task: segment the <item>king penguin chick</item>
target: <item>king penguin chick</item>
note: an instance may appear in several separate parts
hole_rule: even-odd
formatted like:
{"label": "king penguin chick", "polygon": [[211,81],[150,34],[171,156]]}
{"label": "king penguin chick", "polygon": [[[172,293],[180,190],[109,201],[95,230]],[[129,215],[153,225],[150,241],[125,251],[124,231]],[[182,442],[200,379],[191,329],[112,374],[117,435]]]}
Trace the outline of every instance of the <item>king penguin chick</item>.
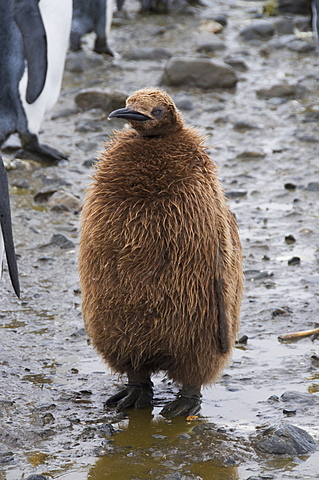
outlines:
{"label": "king penguin chick", "polygon": [[83,301],[83,315],[87,331],[98,351],[114,372],[128,375],[127,387],[107,400],[106,406],[116,405],[118,411],[131,407],[139,407],[152,402],[153,394],[151,375],[161,370],[181,388],[176,398],[164,407],[160,414],[171,417],[178,415],[195,415],[201,408],[201,387],[215,381],[229,360],[239,324],[239,315],[243,284],[241,249],[236,222],[228,206],[216,172],[216,166],[207,153],[203,138],[197,129],[185,126],[181,115],[170,97],[163,91],[153,88],[147,88],[136,92],[127,99],[126,108],[115,110],[108,117],[128,120],[132,128],[115,133],[101,155],[82,213],[79,258],[79,269]]}
{"label": "king penguin chick", "polygon": [[9,193],[7,176],[1,155],[0,158],[0,220],[1,224],[0,235],[0,276],[1,278],[4,253],[5,251],[11,282],[17,296],[20,297],[20,290],[18,272],[15,254],[11,222],[11,215]]}

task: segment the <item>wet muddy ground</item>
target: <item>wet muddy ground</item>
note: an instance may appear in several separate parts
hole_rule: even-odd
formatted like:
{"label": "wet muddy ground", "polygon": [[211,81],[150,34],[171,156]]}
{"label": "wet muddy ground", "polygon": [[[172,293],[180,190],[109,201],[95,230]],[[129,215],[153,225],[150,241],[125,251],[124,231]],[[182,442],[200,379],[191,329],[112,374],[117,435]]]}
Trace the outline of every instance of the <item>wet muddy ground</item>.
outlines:
{"label": "wet muddy ground", "polygon": [[[159,15],[140,15],[138,3],[127,0],[125,13],[115,19],[110,44],[117,53],[114,59],[105,59],[91,52],[93,36],[85,38],[83,54],[69,54],[60,101],[43,123],[39,139],[70,155],[70,160],[53,167],[15,159],[15,138],[3,153],[9,164],[13,224],[22,291],[21,300],[14,298],[6,270],[0,288],[1,315],[0,386],[0,480],[17,480],[36,474],[63,480],[204,479],[290,479],[319,478],[319,451],[303,456],[261,454],[256,448],[258,434],[266,427],[284,422],[305,429],[318,443],[319,363],[318,340],[312,337],[289,343],[278,342],[278,336],[284,333],[314,328],[318,321],[319,259],[319,133],[319,56],[316,50],[301,52],[288,47],[288,36],[273,35],[270,39],[246,43],[239,34],[262,11],[263,1],[216,0],[183,14]],[[166,59],[130,60],[131,52],[145,47],[166,49],[174,55],[197,56],[198,38],[209,28],[209,20],[218,14],[227,15],[227,26],[217,35],[224,45],[211,58],[237,57],[249,68],[237,72],[239,80],[235,90],[206,91],[193,87],[165,87],[175,100],[184,102],[183,114],[187,123],[200,127],[205,134],[238,223],[245,255],[246,291],[243,303],[239,339],[245,335],[249,340],[236,346],[232,362],[217,384],[203,391],[203,406],[200,417],[191,422],[184,419],[165,420],[159,414],[161,406],[175,394],[176,388],[160,376],[156,377],[155,408],[118,416],[111,410],[104,410],[103,401],[121,385],[122,380],[110,374],[87,340],[82,324],[76,254],[79,218],[76,207],[51,209],[46,196],[34,197],[41,191],[65,190],[82,200],[92,172],[87,165],[103,147],[103,141],[114,127],[101,109],[82,111],[75,105],[74,98],[83,88],[118,90],[126,94],[144,86],[160,84]],[[257,95],[257,90],[287,83],[296,87],[290,95]],[[314,45],[314,39],[295,30],[289,39]],[[267,19],[276,23],[278,17]]]}

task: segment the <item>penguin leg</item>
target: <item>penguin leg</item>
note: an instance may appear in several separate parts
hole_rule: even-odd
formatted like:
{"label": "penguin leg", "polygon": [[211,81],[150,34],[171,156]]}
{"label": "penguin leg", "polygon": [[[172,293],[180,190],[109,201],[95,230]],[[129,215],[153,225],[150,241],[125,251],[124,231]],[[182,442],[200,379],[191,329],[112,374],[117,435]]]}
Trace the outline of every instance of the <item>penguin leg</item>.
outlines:
{"label": "penguin leg", "polygon": [[149,372],[142,371],[138,372],[134,372],[128,373],[128,382],[125,388],[109,398],[105,403],[105,407],[116,406],[117,413],[125,409],[134,407],[136,408],[140,408],[152,402],[153,396],[153,384],[150,378]]}
{"label": "penguin leg", "polygon": [[180,390],[177,395],[176,400],[170,402],[161,410],[160,414],[164,416],[169,418],[177,416],[185,416],[196,415],[200,411],[201,405],[201,392],[200,387],[185,387]]}
{"label": "penguin leg", "polygon": [[68,157],[52,147],[48,146],[49,145],[40,144],[38,140],[37,135],[33,134],[20,134],[20,138],[23,149],[22,152],[18,151],[19,158],[30,158],[30,154],[32,155],[32,159],[39,161],[43,160],[53,162],[58,162],[62,160],[67,160]]}

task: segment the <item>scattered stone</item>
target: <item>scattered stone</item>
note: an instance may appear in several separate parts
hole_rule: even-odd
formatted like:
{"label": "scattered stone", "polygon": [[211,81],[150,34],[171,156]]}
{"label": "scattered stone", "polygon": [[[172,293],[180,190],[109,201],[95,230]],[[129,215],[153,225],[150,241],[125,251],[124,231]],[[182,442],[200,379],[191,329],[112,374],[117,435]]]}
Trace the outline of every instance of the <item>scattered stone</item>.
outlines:
{"label": "scattered stone", "polygon": [[212,423],[203,423],[198,425],[197,425],[191,430],[195,433],[200,434],[210,431],[216,432],[217,431],[217,427],[216,424]]}
{"label": "scattered stone", "polygon": [[294,34],[295,25],[294,24],[293,19],[290,15],[285,17],[281,17],[275,20],[274,23],[275,28],[278,35],[290,35]]}
{"label": "scattered stone", "polygon": [[214,22],[215,21],[224,27],[228,24],[228,19],[226,15],[220,14],[213,17]]}
{"label": "scattered stone", "polygon": [[236,156],[236,159],[242,160],[243,161],[258,160],[263,158],[267,155],[263,152],[259,151],[245,150]]}
{"label": "scattered stone", "polygon": [[318,399],[314,394],[298,392],[296,391],[286,391],[281,395],[280,400],[284,402],[297,403],[304,403],[308,405],[313,405],[317,403]]}
{"label": "scattered stone", "polygon": [[91,168],[95,165],[98,160],[97,158],[90,158],[92,159],[88,159],[84,161],[82,165],[87,168]]}
{"label": "scattered stone", "polygon": [[127,96],[125,93],[117,91],[101,91],[90,89],[82,91],[75,96],[75,102],[77,106],[84,110],[89,110],[95,108],[99,108],[108,114],[112,111],[119,108],[125,107],[125,104]]}
{"label": "scattered stone", "polygon": [[177,108],[181,110],[190,111],[194,109],[195,108],[193,102],[186,96],[181,96],[173,99]]}
{"label": "scattered stone", "polygon": [[123,58],[130,60],[138,61],[143,60],[166,60],[172,57],[171,53],[168,49],[162,48],[138,48],[140,49],[131,50],[123,54]]}
{"label": "scattered stone", "polygon": [[283,412],[283,414],[290,417],[291,416],[297,415],[296,414],[297,410],[295,409],[284,409]]}
{"label": "scattered stone", "polygon": [[307,190],[313,192],[319,192],[319,182],[310,182],[307,187]]}
{"label": "scattered stone", "polygon": [[226,46],[224,42],[216,35],[212,34],[211,35],[207,34],[200,35],[197,42],[198,46],[196,50],[197,52],[202,53],[211,54],[217,51],[225,50]]}
{"label": "scattered stone", "polygon": [[47,186],[43,188],[40,191],[35,194],[33,198],[36,203],[46,203],[51,196],[59,189],[57,188],[52,188],[51,186]]}
{"label": "scattered stone", "polygon": [[247,42],[254,40],[259,40],[264,41],[270,39],[275,33],[275,29],[273,23],[267,20],[261,20],[253,20],[250,25],[244,28],[240,33],[241,39]]}
{"label": "scattered stone", "polygon": [[281,424],[273,426],[268,428],[257,437],[256,449],[260,452],[263,453],[279,455],[287,455],[291,456],[308,454],[316,450],[316,441],[306,431],[298,427],[288,424],[281,423]]}
{"label": "scattered stone", "polygon": [[295,256],[293,257],[292,258],[288,260],[288,265],[292,266],[299,265],[300,265],[301,260],[300,257]]}
{"label": "scattered stone", "polygon": [[318,368],[319,366],[319,357],[316,355],[312,355],[311,358],[311,365],[314,367]]}
{"label": "scattered stone", "polygon": [[233,55],[229,55],[225,57],[224,56],[224,61],[235,69],[241,72],[245,72],[248,70],[248,66],[245,60],[240,57],[241,56]]}
{"label": "scattered stone", "polygon": [[290,234],[290,235],[285,236],[285,242],[289,245],[293,244],[297,241],[296,240],[294,236]]}
{"label": "scattered stone", "polygon": [[300,141],[310,143],[319,143],[319,136],[313,135],[303,134],[299,134],[295,137]]}
{"label": "scattered stone", "polygon": [[224,88],[231,88],[235,86],[238,80],[236,72],[231,66],[219,60],[215,60],[203,58],[179,57],[172,57],[167,63],[165,67],[162,82],[167,85],[174,86],[194,86],[205,89]]}
{"label": "scattered stone", "polygon": [[0,464],[4,464],[12,462],[14,459],[14,453],[10,451],[6,452],[0,453]]}
{"label": "scattered stone", "polygon": [[238,190],[236,191],[226,191],[226,197],[230,199],[241,198],[245,197],[247,195],[247,191],[243,190]]}
{"label": "scattered stone", "polygon": [[49,477],[41,475],[35,474],[33,474],[29,476],[24,480],[49,480]]}
{"label": "scattered stone", "polygon": [[76,123],[75,127],[75,131],[82,133],[94,132],[98,132],[103,130],[103,126],[99,123],[93,120],[81,120]]}
{"label": "scattered stone", "polygon": [[292,51],[294,51],[300,53],[308,53],[308,52],[316,50],[316,46],[315,45],[304,40],[299,39],[295,39],[287,44],[287,48]]}
{"label": "scattered stone", "polygon": [[239,344],[246,345],[248,341],[248,337],[247,335],[243,335],[242,338],[241,336],[237,343]]}
{"label": "scattered stone", "polygon": [[283,307],[274,309],[271,314],[273,318],[274,317],[286,315],[288,315],[292,313],[292,311],[290,307],[286,306]]}
{"label": "scattered stone", "polygon": [[57,190],[50,198],[48,202],[49,208],[54,211],[67,211],[77,213],[81,210],[82,206],[80,199],[76,196],[70,193],[63,190]]}
{"label": "scattered stone", "polygon": [[299,98],[306,92],[306,88],[300,85],[296,84],[290,84],[286,82],[281,82],[283,83],[276,84],[269,87],[263,88],[256,90],[256,93],[259,98],[263,98],[267,99],[275,97],[283,98],[281,97]]}
{"label": "scattered stone", "polygon": [[[215,19],[206,19],[202,21],[200,25],[200,30],[214,34],[220,33],[223,29],[223,24]],[[226,17],[223,17],[221,20],[223,22],[226,20],[227,23]]]}
{"label": "scattered stone", "polygon": [[191,438],[192,437],[188,434],[186,433],[182,433],[178,435],[178,439],[183,440],[187,440]]}
{"label": "scattered stone", "polygon": [[263,279],[272,277],[274,275],[273,272],[269,272],[264,270],[255,270],[251,269],[253,270],[246,270],[244,273],[246,280],[250,280],[251,281]]}
{"label": "scattered stone", "polygon": [[28,180],[23,178],[17,178],[19,179],[15,179],[11,182],[12,186],[14,186],[21,189],[30,189],[30,185]]}
{"label": "scattered stone", "polygon": [[259,127],[257,125],[250,122],[246,120],[237,120],[233,125],[233,129],[237,131],[244,132],[248,130],[250,130],[259,129]]}
{"label": "scattered stone", "polygon": [[98,428],[101,433],[106,436],[110,436],[114,435],[115,431],[116,431],[112,425],[113,424],[106,423],[105,424],[99,425]]}
{"label": "scattered stone", "polygon": [[297,187],[296,186],[296,185],[290,182],[288,182],[284,184],[284,188],[291,191],[295,191]]}
{"label": "scattered stone", "polygon": [[58,246],[62,249],[70,249],[75,248],[75,244],[64,235],[62,234],[54,234],[51,239],[50,242],[50,244]]}

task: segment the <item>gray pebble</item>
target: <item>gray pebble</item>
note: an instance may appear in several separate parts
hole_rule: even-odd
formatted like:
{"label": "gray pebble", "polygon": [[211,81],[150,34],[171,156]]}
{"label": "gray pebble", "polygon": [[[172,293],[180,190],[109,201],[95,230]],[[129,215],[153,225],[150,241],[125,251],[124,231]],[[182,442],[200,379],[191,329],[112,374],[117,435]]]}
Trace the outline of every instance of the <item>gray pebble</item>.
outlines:
{"label": "gray pebble", "polygon": [[[63,190],[58,190],[51,196],[48,202],[48,205],[51,210],[61,211],[66,210],[64,211],[76,212],[76,213],[80,211],[82,207],[82,204],[79,198],[72,194]],[[61,207],[63,208],[57,208],[57,206]]]}
{"label": "gray pebble", "polygon": [[41,475],[35,474],[33,474],[24,479],[27,480],[49,480],[49,477]]}
{"label": "gray pebble", "polygon": [[264,98],[266,99],[274,97],[280,98],[283,97],[288,97],[299,98],[306,92],[306,88],[298,84],[290,84],[286,82],[282,82],[269,87],[263,88],[256,90],[256,93],[259,98]]}
{"label": "gray pebble", "polygon": [[261,20],[253,20],[250,25],[244,28],[240,33],[241,39],[245,41],[260,40],[264,41],[269,39],[275,34],[275,30],[274,26],[271,21],[265,20]]}
{"label": "gray pebble", "polygon": [[219,60],[214,60],[203,58],[179,57],[172,57],[167,63],[165,67],[162,82],[167,85],[174,86],[194,86],[205,89],[224,88],[231,88],[235,86],[238,80],[236,72],[231,66]]}
{"label": "gray pebble", "polygon": [[94,89],[90,90],[91,89],[82,91],[75,96],[75,102],[77,106],[84,110],[88,110],[96,108],[99,108],[108,114],[114,110],[120,108],[125,107],[125,103],[127,96],[125,93],[117,91],[102,91]]}
{"label": "gray pebble", "polygon": [[316,46],[315,45],[303,40],[297,39],[296,40],[289,42],[287,46],[288,49],[299,53],[308,53],[308,52],[316,50]]}
{"label": "gray pebble", "polygon": [[75,247],[75,244],[64,235],[62,234],[54,234],[51,239],[50,242],[50,244],[58,246],[62,249],[71,249]]}
{"label": "gray pebble", "polygon": [[319,182],[310,182],[307,187],[307,190],[313,192],[319,192]]}
{"label": "gray pebble", "polygon": [[292,425],[283,423],[268,428],[257,437],[256,448],[259,452],[278,455],[303,455],[312,452],[316,449],[316,443],[312,437],[304,430]]}
{"label": "gray pebble", "polygon": [[317,403],[317,399],[313,394],[294,391],[286,391],[281,395],[280,400],[284,402],[297,403],[303,403],[309,405],[313,405]]}
{"label": "gray pebble", "polygon": [[137,49],[126,52],[123,54],[123,58],[127,59],[128,60],[133,60],[137,61],[142,60],[162,60],[171,58],[172,56],[171,52],[167,49],[163,48],[139,48],[141,49]]}
{"label": "gray pebble", "polygon": [[217,36],[218,35],[205,33],[205,34],[200,35],[197,42],[198,45],[196,51],[201,53],[205,53],[209,54],[226,49],[225,43]]}

